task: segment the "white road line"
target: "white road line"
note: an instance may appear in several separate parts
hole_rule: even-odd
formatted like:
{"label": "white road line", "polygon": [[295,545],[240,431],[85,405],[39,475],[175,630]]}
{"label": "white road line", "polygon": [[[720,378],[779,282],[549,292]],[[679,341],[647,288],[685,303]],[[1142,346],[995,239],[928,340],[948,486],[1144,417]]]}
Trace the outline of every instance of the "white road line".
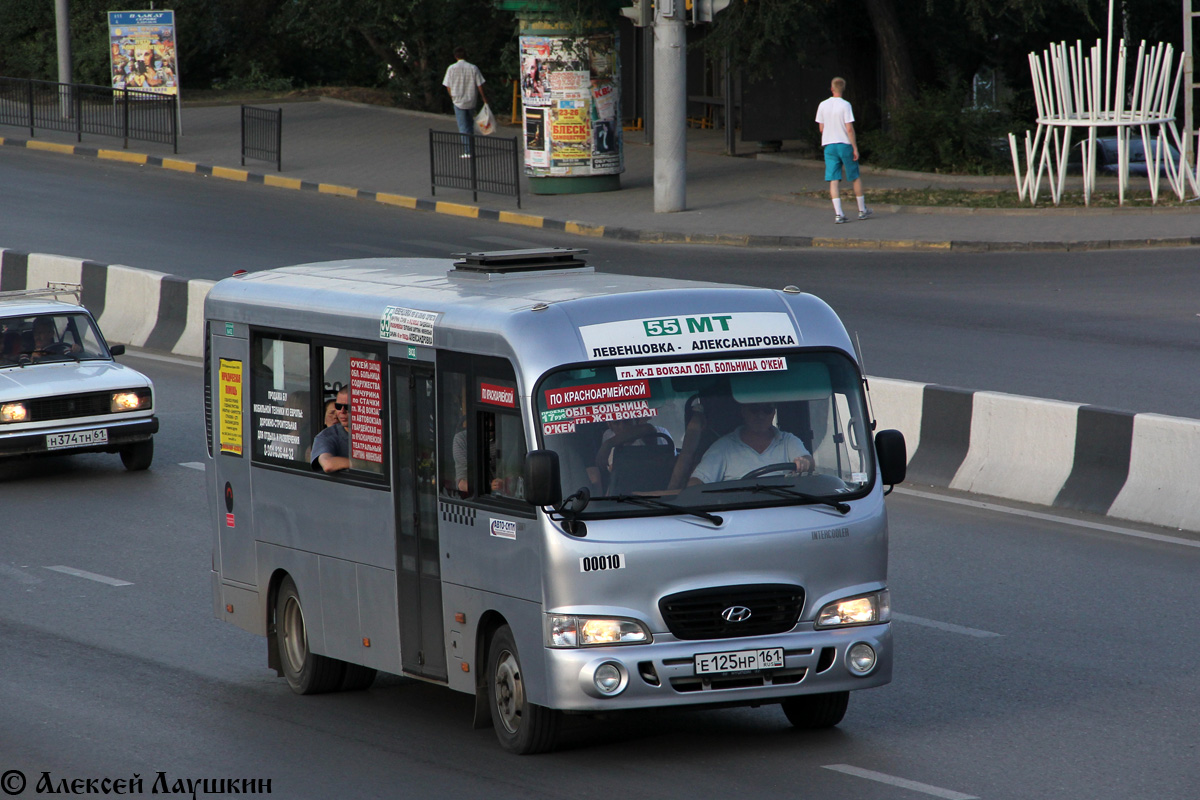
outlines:
{"label": "white road line", "polygon": [[201,462],[180,462],[179,466],[194,470],[203,471],[205,470],[205,464]]}
{"label": "white road line", "polygon": [[114,586],[123,586],[134,585],[130,582],[78,569],[60,565],[58,566],[48,566],[46,569]]}
{"label": "white road line", "polygon": [[910,615],[893,612],[891,616],[894,621],[904,622],[975,637],[980,638],[990,638],[1001,637],[1003,634],[958,625]]}
{"label": "white road line", "polygon": [[1009,507],[992,503],[919,491],[896,486],[897,493],[924,499],[944,502],[1019,516],[1071,526],[1080,527],[1149,540],[1196,548],[1200,548],[1200,540],[1196,540],[1159,534],[1088,521],[1075,519],[1033,511]]}
{"label": "white road line", "polygon": [[41,583],[41,579],[16,567],[0,564],[0,577],[9,578],[14,580],[18,583],[25,585],[35,585]]}
{"label": "white road line", "polygon": [[824,765],[826,769],[930,795],[948,800],[979,800],[977,797],[938,787],[844,764]]}

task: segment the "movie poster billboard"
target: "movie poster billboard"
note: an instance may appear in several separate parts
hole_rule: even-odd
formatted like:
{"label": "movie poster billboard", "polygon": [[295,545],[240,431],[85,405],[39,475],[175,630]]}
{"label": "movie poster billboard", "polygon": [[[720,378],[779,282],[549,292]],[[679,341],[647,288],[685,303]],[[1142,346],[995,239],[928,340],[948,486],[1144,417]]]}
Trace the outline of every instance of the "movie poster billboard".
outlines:
{"label": "movie poster billboard", "polygon": [[617,174],[623,172],[617,39],[615,34],[606,33],[586,37],[520,36],[522,101],[525,129],[525,173],[533,177]]}
{"label": "movie poster billboard", "polygon": [[170,10],[154,11],[124,11],[108,13],[111,75],[113,89],[131,89],[178,96],[179,84],[174,12]]}

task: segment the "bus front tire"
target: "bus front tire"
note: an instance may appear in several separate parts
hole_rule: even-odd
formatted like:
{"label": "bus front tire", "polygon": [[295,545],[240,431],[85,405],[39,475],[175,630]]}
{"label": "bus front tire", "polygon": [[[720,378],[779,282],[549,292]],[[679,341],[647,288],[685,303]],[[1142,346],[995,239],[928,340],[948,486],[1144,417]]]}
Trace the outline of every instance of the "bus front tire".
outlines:
{"label": "bus front tire", "polygon": [[810,730],[832,728],[842,721],[848,706],[849,691],[799,696],[784,700],[781,704],[784,713],[791,724],[797,728]]}
{"label": "bus front tire", "polygon": [[345,662],[312,653],[308,646],[305,619],[298,591],[292,578],[287,575],[280,586],[276,604],[276,638],[280,663],[290,687],[295,692],[302,695],[322,693],[338,690],[342,685],[345,674]]}
{"label": "bus front tire", "polygon": [[557,745],[561,716],[559,712],[528,702],[518,651],[509,625],[504,625],[496,631],[491,641],[488,658],[488,678],[489,704],[494,728],[501,747],[508,752],[522,755],[549,752]]}

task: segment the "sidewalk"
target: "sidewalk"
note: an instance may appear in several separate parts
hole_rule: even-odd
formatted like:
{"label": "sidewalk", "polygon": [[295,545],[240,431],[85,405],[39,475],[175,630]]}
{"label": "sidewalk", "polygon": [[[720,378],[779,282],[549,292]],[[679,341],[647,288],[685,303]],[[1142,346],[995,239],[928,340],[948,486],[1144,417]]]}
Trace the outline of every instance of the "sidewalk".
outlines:
{"label": "sidewalk", "polygon": [[[857,221],[850,190],[842,191],[851,222],[835,226],[830,202],[797,198],[794,193],[826,190],[822,163],[781,154],[755,156],[750,143],[737,144],[749,156],[723,156],[723,131],[689,130],[686,211],[659,215],[653,211],[653,148],[643,144],[643,133],[626,131],[621,191],[576,195],[537,196],[522,187],[522,208],[518,211],[514,198],[480,193],[477,205],[467,191],[439,188],[435,197],[429,183],[429,129],[456,131],[453,117],[324,99],[317,101],[266,105],[283,107],[282,174],[267,162],[240,163],[239,106],[184,107],[178,155],[169,146],[131,141],[129,151],[122,151],[120,139],[89,135],[79,144],[73,135],[39,130],[32,141],[21,128],[0,127],[0,144],[69,152],[203,173],[220,177],[337,193],[430,210],[633,241],[697,242],[738,245],[991,250],[1048,250],[1200,245],[1200,203],[1181,209],[1088,209],[968,210],[873,206],[875,217]],[[1013,177],[965,178],[863,168],[863,177],[869,204],[872,188],[1015,188]],[[497,136],[520,136],[520,127],[502,123]],[[1067,179],[1070,188],[1080,184],[1078,176]]]}

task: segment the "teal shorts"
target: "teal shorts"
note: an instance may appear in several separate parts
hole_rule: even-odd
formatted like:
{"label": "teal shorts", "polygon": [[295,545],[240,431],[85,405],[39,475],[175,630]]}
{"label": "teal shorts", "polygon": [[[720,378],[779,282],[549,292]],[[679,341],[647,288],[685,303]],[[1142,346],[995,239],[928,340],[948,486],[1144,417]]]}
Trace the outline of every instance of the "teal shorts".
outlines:
{"label": "teal shorts", "polygon": [[842,167],[845,166],[846,176],[847,181],[853,181],[859,179],[859,168],[858,163],[854,158],[854,149],[849,143],[837,143],[824,146],[825,169],[825,181],[836,181],[841,179]]}

